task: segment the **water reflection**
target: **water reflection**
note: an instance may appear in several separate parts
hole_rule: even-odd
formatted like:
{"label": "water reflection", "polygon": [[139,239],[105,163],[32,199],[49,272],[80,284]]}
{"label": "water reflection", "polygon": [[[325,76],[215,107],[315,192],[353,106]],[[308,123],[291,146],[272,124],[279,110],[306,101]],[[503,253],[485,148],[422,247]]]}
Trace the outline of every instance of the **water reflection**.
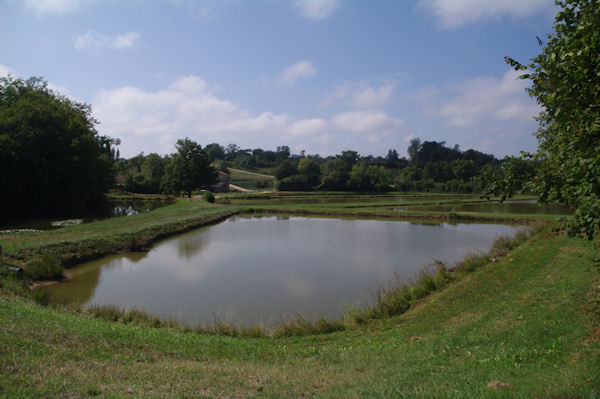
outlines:
{"label": "water reflection", "polygon": [[117,255],[86,264],[76,269],[72,281],[47,288],[55,298],[89,304],[113,304],[123,307],[138,307],[163,317],[177,318],[182,322],[195,325],[212,321],[215,315],[233,319],[239,324],[271,323],[298,312],[309,318],[341,316],[345,304],[368,299],[378,283],[386,283],[396,273],[405,278],[412,276],[420,267],[435,259],[457,261],[469,250],[486,250],[497,234],[512,234],[516,229],[510,226],[471,224],[419,224],[395,221],[357,220],[270,216],[246,217],[237,216],[217,225],[204,228],[162,241],[149,252]]}

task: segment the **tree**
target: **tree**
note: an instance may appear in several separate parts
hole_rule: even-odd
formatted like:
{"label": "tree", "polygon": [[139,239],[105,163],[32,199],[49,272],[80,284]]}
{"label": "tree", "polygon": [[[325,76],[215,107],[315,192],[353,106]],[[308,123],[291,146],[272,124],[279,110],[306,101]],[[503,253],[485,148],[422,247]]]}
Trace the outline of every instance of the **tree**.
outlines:
{"label": "tree", "polygon": [[225,158],[225,150],[222,146],[217,143],[211,143],[206,146],[204,150],[210,161],[213,162],[218,159],[221,160]]}
{"label": "tree", "polygon": [[275,176],[277,180],[281,180],[285,178],[289,177],[293,175],[298,174],[298,168],[293,163],[288,160],[284,160],[276,169],[275,172]]}
{"label": "tree", "polygon": [[216,180],[216,171],[210,164],[209,158],[202,150],[201,146],[192,140],[186,137],[185,139],[179,139],[175,145],[177,152],[172,158],[166,169],[166,180],[162,185],[170,191],[179,192],[183,191],[189,198],[193,190],[202,188],[214,183]]}
{"label": "tree", "polygon": [[329,160],[323,164],[322,169],[323,174],[322,181],[318,188],[322,190],[345,190],[351,168],[340,156]]}
{"label": "tree", "polygon": [[463,181],[464,182],[470,182],[476,174],[476,166],[474,160],[470,160],[458,159],[460,160],[455,160],[450,163],[454,177]]}
{"label": "tree", "polygon": [[419,138],[415,138],[410,140],[410,144],[407,150],[411,164],[415,164],[417,160],[417,156],[418,152],[421,147],[421,141]]}
{"label": "tree", "polygon": [[369,165],[362,163],[358,163],[352,167],[347,184],[348,189],[356,191],[388,191],[394,180],[392,173],[384,168],[383,166]]}
{"label": "tree", "polygon": [[319,164],[316,160],[308,157],[300,159],[298,166],[298,171],[306,177],[307,184],[311,186],[316,186],[320,183],[321,177],[321,172]]}
{"label": "tree", "polygon": [[400,158],[398,152],[394,149],[390,149],[385,159],[385,166],[388,168],[393,168],[398,167],[398,166],[400,162]]}
{"label": "tree", "polygon": [[290,157],[291,153],[289,146],[283,145],[285,146],[278,146],[276,151],[276,155],[277,159],[281,161],[286,160]]}
{"label": "tree", "polygon": [[537,132],[538,148],[535,153],[523,155],[541,162],[538,175],[531,180],[532,186],[540,195],[540,202],[555,201],[563,202],[575,210],[574,216],[569,226],[570,233],[584,233],[590,240],[600,229],[600,95],[600,4],[598,0],[567,0],[556,2],[561,8],[555,19],[554,33],[550,34],[542,52],[525,65],[507,57],[505,61],[520,71],[526,71],[520,78],[532,80],[532,87],[527,91],[544,108],[538,117],[540,126]]}
{"label": "tree", "polygon": [[343,151],[339,157],[345,164],[349,170],[358,162],[360,158],[359,154],[355,151],[349,150],[345,150],[347,151]]}
{"label": "tree", "polygon": [[522,192],[527,186],[526,182],[532,179],[536,174],[536,169],[533,161],[524,159],[520,157],[506,156],[502,162],[499,168],[489,167],[484,169],[483,179],[486,189],[485,196],[489,199],[492,194],[501,197],[502,201]]}
{"label": "tree", "polygon": [[9,77],[0,78],[0,184],[2,191],[0,198],[0,212],[15,215],[27,215],[48,216],[81,214],[96,208],[104,199],[104,195],[114,182],[113,162],[116,156],[114,146],[120,144],[118,140],[99,135],[95,128],[96,121],[91,116],[92,111],[89,105],[75,102],[48,88],[47,82],[40,78],[32,78],[26,81]]}

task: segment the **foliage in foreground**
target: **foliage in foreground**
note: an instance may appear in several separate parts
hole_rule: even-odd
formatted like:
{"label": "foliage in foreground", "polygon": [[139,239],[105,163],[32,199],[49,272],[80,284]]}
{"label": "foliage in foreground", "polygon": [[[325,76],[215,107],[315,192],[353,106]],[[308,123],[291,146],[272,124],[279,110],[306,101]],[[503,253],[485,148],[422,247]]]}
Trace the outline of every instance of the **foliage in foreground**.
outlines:
{"label": "foliage in foreground", "polygon": [[544,108],[538,117],[540,127],[537,133],[538,145],[537,153],[524,155],[541,163],[538,174],[531,180],[532,186],[540,195],[540,201],[563,202],[576,210],[569,228],[571,233],[584,233],[590,240],[600,229],[600,95],[600,23],[600,2],[596,0],[566,0],[557,2],[561,9],[555,18],[554,33],[548,36],[548,41],[541,54],[537,56],[526,66],[508,57],[506,61],[517,70],[527,71],[520,78],[532,80],[532,87],[527,91]]}

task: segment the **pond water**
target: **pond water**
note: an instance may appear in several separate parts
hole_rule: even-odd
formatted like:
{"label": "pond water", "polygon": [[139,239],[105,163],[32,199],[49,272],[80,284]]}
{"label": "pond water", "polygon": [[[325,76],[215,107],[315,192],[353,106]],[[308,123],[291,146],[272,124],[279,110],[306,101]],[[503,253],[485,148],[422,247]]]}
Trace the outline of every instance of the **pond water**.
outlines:
{"label": "pond water", "polygon": [[397,272],[402,278],[409,278],[434,259],[442,259],[448,262],[458,262],[468,251],[487,251],[495,236],[514,233],[518,227],[486,224],[422,224],[400,221],[354,220],[296,217],[234,217],[220,223],[161,241],[150,252],[115,255],[87,263],[70,270],[72,277],[70,281],[43,288],[48,290],[55,300],[85,304],[112,304],[124,308],[134,307],[164,318],[171,318],[192,326],[214,321],[215,316],[238,325],[259,324],[270,326],[284,319],[289,320],[297,313],[309,319],[324,317],[332,318],[341,316],[350,304],[370,304],[377,284],[387,284]]}
{"label": "pond water", "polygon": [[468,212],[485,213],[508,214],[539,214],[562,215],[568,215],[572,213],[566,206],[558,203],[539,204],[534,200],[521,200],[519,201],[493,202],[466,203],[413,206],[400,209],[401,210],[408,210],[436,212]]}

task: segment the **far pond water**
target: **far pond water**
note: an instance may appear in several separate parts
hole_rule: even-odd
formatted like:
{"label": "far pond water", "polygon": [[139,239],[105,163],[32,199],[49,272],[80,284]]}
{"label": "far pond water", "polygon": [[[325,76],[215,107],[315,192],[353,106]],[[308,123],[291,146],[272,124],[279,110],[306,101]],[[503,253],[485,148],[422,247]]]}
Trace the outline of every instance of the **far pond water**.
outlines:
{"label": "far pond water", "polygon": [[44,288],[57,300],[85,304],[113,304],[123,308],[139,308],[164,318],[171,318],[192,326],[213,322],[215,317],[240,325],[257,324],[271,325],[298,313],[309,319],[321,317],[333,318],[341,316],[349,305],[370,303],[378,284],[385,284],[397,274],[407,279],[434,259],[442,259],[448,262],[458,262],[468,251],[487,251],[496,235],[513,235],[518,227],[486,224],[422,224],[399,221],[355,220],[297,217],[255,216],[251,217],[234,217],[220,223],[161,241],[150,252],[116,255],[87,263],[70,270],[73,280]]}

